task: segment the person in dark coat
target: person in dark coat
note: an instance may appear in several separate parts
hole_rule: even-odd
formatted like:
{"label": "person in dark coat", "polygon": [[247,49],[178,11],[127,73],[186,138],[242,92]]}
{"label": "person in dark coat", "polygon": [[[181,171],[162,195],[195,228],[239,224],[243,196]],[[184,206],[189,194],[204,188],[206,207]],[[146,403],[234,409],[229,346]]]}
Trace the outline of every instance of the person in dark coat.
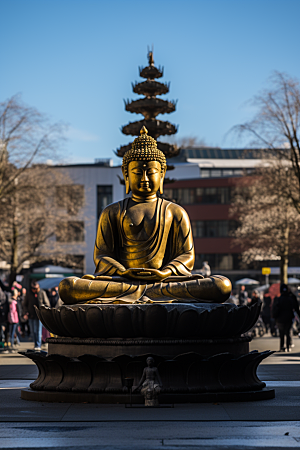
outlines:
{"label": "person in dark coat", "polygon": [[9,325],[8,320],[9,304],[10,290],[9,286],[3,283],[1,279],[0,280],[0,340],[2,344],[0,345],[4,346],[8,346]]}
{"label": "person in dark coat", "polygon": [[[280,289],[281,296],[275,298],[274,301],[272,311],[273,318],[276,320],[276,324],[279,331],[280,337],[280,351],[291,352],[291,341],[290,332],[292,325],[292,321],[294,317],[294,311],[299,315],[299,306],[295,296],[290,295],[288,288],[286,284],[281,284]],[[286,337],[286,348],[284,345],[284,341]]]}
{"label": "person in dark coat", "polygon": [[37,282],[32,282],[31,289],[27,291],[23,304],[24,316],[25,320],[29,319],[30,329],[32,333],[34,341],[34,348],[37,352],[41,350],[42,340],[42,325],[38,318],[35,310],[35,306],[39,308],[43,305],[50,307],[50,303],[48,298],[44,290],[42,290]]}
{"label": "person in dark coat", "polygon": [[267,334],[270,328],[271,331],[271,308],[272,300],[270,294],[267,292],[264,296],[263,302],[262,315],[262,319],[264,323],[266,331]]}
{"label": "person in dark coat", "polygon": [[247,305],[248,301],[248,294],[245,289],[245,287],[243,284],[240,289],[239,296],[239,304],[240,306],[245,305]]}
{"label": "person in dark coat", "polygon": [[49,289],[48,297],[51,307],[51,308],[55,308],[59,299],[58,288],[59,287],[55,287],[50,290]]}
{"label": "person in dark coat", "polygon": [[260,300],[259,292],[256,290],[255,289],[252,293],[251,300],[248,302],[248,306],[251,306],[259,302]]}

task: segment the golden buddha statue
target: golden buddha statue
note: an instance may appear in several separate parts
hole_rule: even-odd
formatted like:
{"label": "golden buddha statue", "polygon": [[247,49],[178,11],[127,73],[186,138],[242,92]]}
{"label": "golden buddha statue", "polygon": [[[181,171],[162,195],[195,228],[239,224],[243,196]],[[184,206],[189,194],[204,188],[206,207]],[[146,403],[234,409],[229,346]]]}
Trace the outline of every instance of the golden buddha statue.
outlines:
{"label": "golden buddha statue", "polygon": [[178,205],[157,196],[158,191],[163,195],[163,185],[166,169],[166,158],[158,148],[155,140],[147,134],[147,130],[143,126],[140,136],[134,140],[131,149],[126,152],[123,158],[122,168],[127,194],[132,192],[131,197],[110,205],[103,210],[99,220],[94,252],[94,261],[96,266],[95,275],[86,275],[81,278],[71,277],[62,280],[59,286],[60,297],[65,304],[86,303],[131,303],[164,302],[212,302],[221,303],[229,298],[231,291],[231,282],[225,277],[218,275],[205,278],[201,275],[191,275],[195,258],[193,240],[189,218],[185,210]]}

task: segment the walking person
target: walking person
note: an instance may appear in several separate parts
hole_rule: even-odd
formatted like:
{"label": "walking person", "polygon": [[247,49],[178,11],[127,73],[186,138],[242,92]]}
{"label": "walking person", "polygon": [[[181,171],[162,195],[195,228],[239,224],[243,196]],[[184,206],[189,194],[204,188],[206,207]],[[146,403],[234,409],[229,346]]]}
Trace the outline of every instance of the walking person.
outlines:
{"label": "walking person", "polygon": [[8,339],[8,314],[9,310],[8,295],[2,288],[0,283],[0,343],[1,343],[0,347],[3,348],[8,345],[7,337]]}
{"label": "walking person", "polygon": [[272,300],[270,295],[267,291],[264,296],[263,302],[262,315],[262,319],[264,323],[266,332],[267,334],[270,329],[271,332],[271,306]]}
{"label": "walking person", "polygon": [[[291,352],[291,338],[290,333],[292,325],[292,321],[294,317],[294,311],[299,315],[299,307],[297,302],[295,296],[291,296],[289,292],[286,284],[281,284],[280,289],[280,296],[275,298],[274,301],[272,311],[273,318],[276,320],[276,324],[279,331],[280,337],[280,351]],[[286,338],[286,347],[283,345]]]}
{"label": "walking person", "polygon": [[16,333],[16,340],[18,345],[20,343],[19,338],[18,328],[19,322],[19,317],[18,312],[17,301],[19,293],[17,289],[13,289],[12,292],[9,302],[9,306],[8,321],[10,325],[9,329],[10,335],[10,340],[11,344],[10,349],[11,352],[16,352],[16,348],[14,344],[14,338]]}
{"label": "walking person", "polygon": [[239,296],[239,306],[247,305],[248,303],[248,294],[245,289],[245,287],[243,284],[240,289]]}
{"label": "walking person", "polygon": [[251,299],[248,299],[248,306],[251,306],[259,302],[260,300],[259,292],[256,290],[255,289],[252,293]]}
{"label": "walking person", "polygon": [[34,350],[39,351],[41,350],[42,340],[42,325],[38,318],[35,310],[35,306],[39,308],[43,305],[50,307],[50,303],[48,298],[44,290],[42,290],[37,282],[32,282],[31,289],[27,291],[23,304],[24,318],[29,320],[30,329],[33,337],[34,343]]}
{"label": "walking person", "polygon": [[58,287],[53,287],[55,288],[50,289],[48,294],[48,298],[51,306],[51,308],[56,308],[57,303],[59,299]]}

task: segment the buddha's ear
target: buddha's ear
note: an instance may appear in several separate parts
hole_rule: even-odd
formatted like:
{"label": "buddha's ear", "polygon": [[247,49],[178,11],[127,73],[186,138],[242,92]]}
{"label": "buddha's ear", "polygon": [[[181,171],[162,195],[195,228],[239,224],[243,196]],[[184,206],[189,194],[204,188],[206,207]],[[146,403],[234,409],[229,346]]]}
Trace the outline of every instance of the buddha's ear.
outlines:
{"label": "buddha's ear", "polygon": [[130,192],[131,191],[128,178],[125,178],[125,186],[126,194],[128,195]]}
{"label": "buddha's ear", "polygon": [[130,190],[129,179],[128,174],[127,176],[124,169],[122,166],[122,171],[125,183],[125,187],[126,195],[128,195],[129,194],[131,189]]}
{"label": "buddha's ear", "polygon": [[159,190],[159,192],[162,196],[163,192],[163,186],[166,170],[165,168],[163,171],[162,169],[161,176],[160,185]]}

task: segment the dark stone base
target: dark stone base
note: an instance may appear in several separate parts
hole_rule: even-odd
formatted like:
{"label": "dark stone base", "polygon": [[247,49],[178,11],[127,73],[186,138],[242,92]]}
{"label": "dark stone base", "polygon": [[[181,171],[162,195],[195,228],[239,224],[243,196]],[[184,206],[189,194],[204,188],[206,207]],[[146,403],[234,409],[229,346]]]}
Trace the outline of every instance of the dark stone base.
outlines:
{"label": "dark stone base", "polygon": [[[259,391],[205,393],[197,394],[190,393],[180,394],[172,393],[159,395],[159,400],[160,404],[200,403],[231,402],[247,402],[252,401],[267,400],[275,398],[275,389],[264,389]],[[29,389],[23,389],[21,392],[21,399],[32,401],[47,402],[76,403],[122,404],[129,406],[130,398],[128,394],[105,394],[62,392],[36,391]],[[143,395],[132,395],[132,405],[143,405],[145,401]]]}
{"label": "dark stone base", "polygon": [[194,352],[204,356],[211,356],[226,352],[238,356],[249,353],[249,343],[252,339],[246,335],[241,337],[217,339],[176,339],[172,338],[150,339],[145,338],[123,339],[118,338],[110,339],[84,338],[51,338],[47,339],[48,347],[48,355],[62,355],[72,358],[77,358],[83,355],[92,355],[104,358],[109,361],[123,354],[134,356],[138,356],[148,354],[158,355],[168,359],[172,359],[177,356],[186,353]]}
{"label": "dark stone base", "polygon": [[[82,399],[85,394],[97,398],[103,397],[108,404],[111,398],[125,398],[128,391],[126,384],[126,379],[131,378],[134,386],[138,385],[146,364],[147,357],[153,357],[162,381],[161,401],[172,403],[178,401],[188,402],[195,398],[202,402],[204,398],[216,398],[202,396],[206,394],[225,394],[243,392],[256,392],[264,389],[266,385],[257,378],[256,371],[259,363],[273,352],[268,351],[260,353],[256,351],[248,352],[248,346],[244,353],[238,354],[227,351],[225,347],[233,349],[240,345],[248,345],[248,341],[243,338],[233,338],[230,342],[202,341],[186,342],[186,346],[181,342],[170,340],[167,345],[163,340],[140,340],[127,341],[132,352],[135,341],[136,347],[133,355],[124,352],[129,348],[125,345],[117,356],[106,358],[102,354],[109,350],[114,355],[116,342],[110,341],[109,348],[102,352],[102,347],[106,349],[107,343],[92,342],[88,343],[88,352],[81,340],[77,340],[77,345],[73,344],[75,340],[58,339],[50,345],[51,353],[29,351],[20,353],[34,361],[37,365],[39,370],[39,376],[30,386],[32,390],[41,392],[42,401],[46,401],[48,392],[57,393],[57,401],[63,401],[66,393]],[[199,350],[211,345],[214,351],[204,355],[195,351],[188,351],[194,346]],[[160,353],[146,352],[145,350],[156,348],[160,348]],[[222,396],[230,401],[237,396]],[[181,346],[184,346],[185,352],[180,354]],[[52,353],[54,347],[59,352]],[[135,398],[139,398],[138,394],[134,394]]]}

